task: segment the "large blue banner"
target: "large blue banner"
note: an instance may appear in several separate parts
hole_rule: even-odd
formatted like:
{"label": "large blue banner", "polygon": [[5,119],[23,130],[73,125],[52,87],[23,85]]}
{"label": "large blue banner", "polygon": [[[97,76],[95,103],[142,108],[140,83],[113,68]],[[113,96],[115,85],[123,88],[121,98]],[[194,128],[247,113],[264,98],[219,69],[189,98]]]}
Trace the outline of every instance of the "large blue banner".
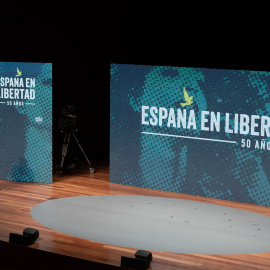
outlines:
{"label": "large blue banner", "polygon": [[0,179],[29,182],[35,182],[52,183],[52,64],[48,63],[38,63],[0,62],[0,161]]}
{"label": "large blue banner", "polygon": [[110,159],[110,181],[115,183],[221,199],[270,206],[270,116],[270,72],[230,70],[196,68],[111,64]]}

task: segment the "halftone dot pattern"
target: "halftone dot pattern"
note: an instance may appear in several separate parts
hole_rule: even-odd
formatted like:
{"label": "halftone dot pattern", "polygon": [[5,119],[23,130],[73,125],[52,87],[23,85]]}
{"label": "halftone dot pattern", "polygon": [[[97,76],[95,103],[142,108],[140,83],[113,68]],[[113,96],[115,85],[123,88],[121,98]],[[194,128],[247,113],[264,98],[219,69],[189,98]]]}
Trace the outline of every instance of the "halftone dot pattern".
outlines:
{"label": "halftone dot pattern", "polygon": [[[176,111],[180,106],[180,102],[184,102],[183,89],[185,87],[191,97],[192,96],[198,101],[187,108],[187,115],[193,109],[206,110],[206,101],[198,84],[198,81],[203,80],[203,76],[198,70],[192,69],[184,69],[180,70],[175,68],[171,70],[170,68],[159,67],[148,74],[143,96],[141,98],[141,105],[148,104],[153,104],[157,107],[174,107]],[[144,187],[161,190],[166,190],[180,193],[181,189],[180,187],[184,180],[183,178],[177,178],[182,180],[180,181],[175,181],[177,176],[174,170],[179,171],[175,168],[175,163],[179,158],[179,152],[182,152],[181,148],[186,146],[180,143],[184,140],[172,137],[161,137],[157,138],[157,136],[146,135],[142,137],[141,141],[143,148],[139,163],[142,170],[142,177],[144,181]],[[199,136],[199,126],[194,129],[173,129],[173,134],[178,134],[192,136]],[[155,131],[159,133],[171,133],[172,128],[165,126],[160,127],[156,127]],[[151,131],[148,126],[144,126],[142,131]],[[196,123],[199,123],[200,119],[200,115],[196,114]],[[151,166],[149,167],[145,160],[151,162]],[[147,149],[144,145],[150,146]],[[177,73],[173,72],[177,70]]]}
{"label": "halftone dot pattern", "polygon": [[[1,109],[6,115],[11,115],[12,119],[8,122],[6,118],[4,122],[8,123],[8,132],[11,133],[11,129],[14,125],[14,129],[18,137],[16,141],[10,137],[8,141],[12,144],[18,144],[18,148],[12,152],[12,158],[9,159],[9,168],[0,178],[18,181],[31,182],[52,183],[52,64],[46,63],[0,63],[2,68],[1,77],[15,77],[17,66],[22,72],[22,78],[35,78],[35,85],[29,88],[35,90],[35,100],[24,100],[25,106],[9,106],[1,104]],[[9,149],[8,144],[4,148]],[[37,118],[42,120],[37,122]]]}
{"label": "halftone dot pattern", "polygon": [[[33,174],[33,181],[35,182],[52,183],[52,82],[51,84],[52,76],[52,64],[44,64],[39,75],[36,79],[36,91],[35,106],[30,106],[18,107],[18,110],[23,112],[28,118],[28,124],[26,128],[26,136],[27,146],[25,154],[26,159]],[[35,117],[41,117],[43,122],[37,122]]]}
{"label": "halftone dot pattern", "polygon": [[247,188],[249,192],[249,196],[257,201],[261,205],[270,205],[270,198],[269,196],[270,192],[270,188],[269,181],[266,174],[263,169],[262,160],[263,156],[257,154],[257,150],[244,151],[240,151],[237,149],[235,149],[236,161],[237,167],[231,169],[232,170],[242,185],[242,186]]}
{"label": "halftone dot pattern", "polygon": [[[142,149],[144,149],[143,158],[140,159],[139,163],[142,170],[142,175],[144,182],[144,187],[149,188],[153,188],[153,183],[159,183],[159,185],[154,185],[154,189],[166,190],[171,189],[173,192],[174,188],[174,181],[171,183],[172,176],[173,170],[172,171],[173,161],[175,157],[173,152],[172,152],[169,138],[163,137],[156,138],[156,140],[149,140],[149,136],[151,139],[151,135],[149,135],[148,139],[144,140],[145,136],[142,141],[142,145],[148,145]],[[163,149],[160,148],[160,145],[162,145]]]}
{"label": "halftone dot pattern", "polygon": [[[262,72],[191,68],[127,65],[116,64],[111,66],[111,92],[110,177],[111,182],[160,190],[170,191],[222,199],[270,206],[270,170],[268,165],[270,160],[269,150],[254,149],[255,142],[267,138],[258,136],[244,135],[225,132],[225,113],[230,113],[229,129],[233,130],[235,114],[260,115],[268,116],[270,109],[270,80],[269,73]],[[141,125],[141,106],[173,108],[176,113],[178,109],[185,109],[179,104],[184,101],[183,90],[185,86],[189,96],[193,96],[193,104],[185,107],[188,119],[191,110],[195,111],[196,127],[190,128],[167,126],[165,120],[162,126]],[[200,111],[220,112],[221,125],[219,131],[201,131],[201,118]],[[148,132],[214,139],[236,141],[235,144],[170,137],[144,134],[141,132]],[[241,147],[242,139],[251,141],[251,147]]]}

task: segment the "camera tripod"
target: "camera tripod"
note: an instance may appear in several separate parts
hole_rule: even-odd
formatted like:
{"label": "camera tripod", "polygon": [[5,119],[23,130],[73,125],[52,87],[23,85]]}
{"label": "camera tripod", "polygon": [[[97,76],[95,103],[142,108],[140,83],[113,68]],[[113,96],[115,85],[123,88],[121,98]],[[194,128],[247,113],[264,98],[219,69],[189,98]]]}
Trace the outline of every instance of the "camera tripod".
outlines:
{"label": "camera tripod", "polygon": [[89,166],[89,170],[91,174],[94,173],[94,168],[91,167],[91,164],[85,153],[78,140],[74,133],[75,131],[71,132],[64,132],[64,137],[62,146],[61,157],[61,162],[58,168],[57,175],[58,176],[60,177],[63,176],[63,172],[64,166],[65,157],[67,156],[68,149],[71,137],[72,136],[75,140],[77,144],[82,152]]}

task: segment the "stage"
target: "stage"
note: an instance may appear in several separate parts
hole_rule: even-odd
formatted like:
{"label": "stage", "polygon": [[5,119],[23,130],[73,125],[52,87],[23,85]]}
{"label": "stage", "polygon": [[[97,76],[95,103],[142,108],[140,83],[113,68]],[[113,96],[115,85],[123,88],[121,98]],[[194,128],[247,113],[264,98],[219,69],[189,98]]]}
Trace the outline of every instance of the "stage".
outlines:
{"label": "stage", "polygon": [[[81,167],[76,169],[62,177],[53,176],[53,184],[15,182],[4,180],[0,180],[0,213],[1,217],[0,224],[1,229],[0,234],[0,240],[4,242],[8,242],[10,232],[17,233],[21,233],[26,227],[30,227],[38,229],[40,235],[37,241],[27,249],[38,251],[43,251],[89,261],[105,264],[112,267],[120,267],[121,256],[134,257],[135,252],[139,249],[130,247],[105,243],[97,242],[73,236],[49,228],[43,225],[34,219],[31,214],[32,209],[45,202],[72,197],[86,197],[107,195],[116,195],[133,198],[137,196],[143,196],[143,198],[153,198],[168,199],[167,201],[178,199],[191,203],[196,203],[196,207],[191,206],[193,210],[198,208],[198,206],[208,204],[214,207],[221,207],[221,209],[231,209],[239,213],[242,211],[248,211],[256,216],[260,216],[267,219],[270,215],[269,207],[227,201],[161,191],[109,183],[109,177],[110,175],[108,162],[95,161],[91,162],[96,171],[94,174],[90,174],[88,170]],[[270,251],[259,253],[254,252],[250,254],[217,254],[179,253],[150,250],[153,255],[153,260],[150,265],[152,269],[224,269],[269,269],[270,265]],[[195,216],[182,221],[187,223],[194,220]],[[175,214],[168,213],[168,219],[176,218]],[[154,201],[146,202],[152,207],[157,203]],[[223,210],[222,215],[227,214]],[[236,215],[231,221],[235,221]],[[221,248],[217,246],[217,251]],[[219,228],[222,224],[218,224]],[[122,224],[124,228],[126,224]]]}

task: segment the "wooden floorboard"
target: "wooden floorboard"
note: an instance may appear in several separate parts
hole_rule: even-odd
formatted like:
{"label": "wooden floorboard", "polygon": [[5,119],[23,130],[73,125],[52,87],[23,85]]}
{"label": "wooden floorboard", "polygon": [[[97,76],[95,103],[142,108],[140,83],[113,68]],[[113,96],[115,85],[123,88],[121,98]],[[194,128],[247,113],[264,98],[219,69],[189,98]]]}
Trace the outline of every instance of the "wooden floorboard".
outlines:
{"label": "wooden floorboard", "polygon": [[[31,217],[30,211],[36,205],[42,202],[49,200],[74,196],[97,195],[133,195],[154,196],[192,200],[216,204],[259,213],[263,215],[270,216],[270,208],[262,206],[227,201],[195,196],[162,191],[153,190],[109,183],[109,167],[107,162],[95,162],[96,173],[91,174],[85,169],[79,167],[69,174],[59,177],[54,175],[52,184],[23,183],[4,180],[0,180],[0,240],[9,242],[9,232],[20,233],[27,227],[32,227],[39,230],[40,236],[36,242],[28,248],[74,257],[99,263],[103,263],[114,266],[120,266],[121,256],[129,256],[134,257],[135,249],[110,245],[91,241],[70,236],[47,228],[40,224]],[[210,255],[180,254],[151,251],[153,255],[153,260],[150,265],[153,270],[178,269],[199,269],[204,270],[221,269],[243,269],[247,270],[258,269],[270,269],[270,253],[235,255]]]}

